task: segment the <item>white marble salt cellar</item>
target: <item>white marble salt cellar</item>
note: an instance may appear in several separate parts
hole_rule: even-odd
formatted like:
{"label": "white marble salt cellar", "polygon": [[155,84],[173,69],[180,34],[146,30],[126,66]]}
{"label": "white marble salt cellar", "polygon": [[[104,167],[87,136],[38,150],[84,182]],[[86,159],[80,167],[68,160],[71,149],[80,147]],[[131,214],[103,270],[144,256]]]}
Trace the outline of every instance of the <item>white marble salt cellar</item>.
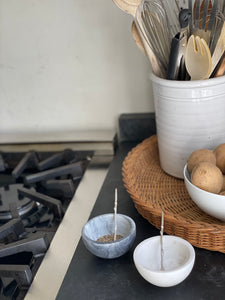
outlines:
{"label": "white marble salt cellar", "polygon": [[163,263],[164,267],[162,271],[161,266],[161,253],[160,236],[155,236],[147,239],[138,244],[134,251],[133,257],[135,265],[138,271],[143,278],[150,283],[157,286],[162,287],[170,287],[178,284],[185,280],[191,272],[194,265],[195,259],[195,252],[193,246],[187,241],[179,237],[167,235],[163,236]]}

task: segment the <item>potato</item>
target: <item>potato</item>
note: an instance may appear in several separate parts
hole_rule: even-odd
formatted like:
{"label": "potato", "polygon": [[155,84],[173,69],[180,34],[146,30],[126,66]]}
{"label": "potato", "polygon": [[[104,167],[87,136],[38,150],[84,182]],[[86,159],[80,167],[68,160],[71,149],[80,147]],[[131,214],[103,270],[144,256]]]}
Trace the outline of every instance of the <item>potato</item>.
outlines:
{"label": "potato", "polygon": [[216,164],[219,169],[220,169],[223,174],[225,174],[225,143],[221,144],[214,149],[213,153],[215,154],[216,158]]}
{"label": "potato", "polygon": [[220,193],[218,194],[222,195],[225,195],[225,175],[223,175],[223,185]]}
{"label": "potato", "polygon": [[225,175],[223,175],[223,184],[222,191],[225,191]]}
{"label": "potato", "polygon": [[198,163],[203,162],[208,162],[214,164],[216,164],[216,157],[214,153],[208,149],[200,149],[193,151],[189,157],[187,163],[187,167],[189,172],[191,173],[193,169]]}
{"label": "potato", "polygon": [[207,162],[200,162],[200,163],[196,165],[192,171],[191,176],[191,182],[196,186],[206,191],[217,194],[221,192],[223,185],[223,175],[219,168],[214,164]]}

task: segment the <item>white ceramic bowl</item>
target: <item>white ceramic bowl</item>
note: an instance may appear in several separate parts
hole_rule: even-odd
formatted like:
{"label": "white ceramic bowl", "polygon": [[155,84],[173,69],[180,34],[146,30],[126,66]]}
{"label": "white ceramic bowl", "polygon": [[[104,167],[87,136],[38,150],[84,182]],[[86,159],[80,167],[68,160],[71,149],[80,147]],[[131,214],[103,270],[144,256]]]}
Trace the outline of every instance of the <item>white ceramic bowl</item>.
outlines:
{"label": "white ceramic bowl", "polygon": [[187,163],[184,168],[184,179],[187,190],[191,198],[196,204],[201,209],[208,214],[223,221],[225,221],[225,196],[212,193],[208,192],[197,187],[191,183],[190,176],[189,172],[187,168]]}
{"label": "white ceramic bowl", "polygon": [[82,239],[87,249],[93,254],[101,258],[110,259],[119,257],[126,253],[132,246],[136,236],[136,226],[134,221],[129,217],[125,215],[121,214],[117,214],[117,234],[124,237],[115,241],[102,243],[97,241],[98,238],[106,235],[110,235],[114,233],[114,214],[110,213],[97,216],[89,220],[84,226],[82,230]]}
{"label": "white ceramic bowl", "polygon": [[195,253],[194,249],[190,243],[180,237],[165,235],[163,238],[163,243],[164,255],[163,260],[164,270],[161,270],[161,255],[160,236],[157,236],[149,238],[140,243],[135,249],[133,256],[134,262],[136,267],[138,271],[144,279],[153,284],[160,287],[168,287],[176,285],[182,282],[190,273],[193,267],[195,259]]}

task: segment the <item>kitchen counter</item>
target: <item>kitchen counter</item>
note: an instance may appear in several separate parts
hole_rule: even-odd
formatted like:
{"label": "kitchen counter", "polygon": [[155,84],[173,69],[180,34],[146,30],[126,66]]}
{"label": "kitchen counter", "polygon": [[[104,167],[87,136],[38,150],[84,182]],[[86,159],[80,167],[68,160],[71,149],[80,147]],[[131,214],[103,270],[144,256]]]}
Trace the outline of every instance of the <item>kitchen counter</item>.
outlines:
{"label": "kitchen counter", "polygon": [[106,260],[98,258],[89,253],[80,239],[56,299],[58,300],[71,299],[107,300],[120,299],[126,300],[139,299],[152,299],[157,300],[166,299],[193,300],[224,299],[225,287],[225,258],[224,254],[217,252],[213,252],[203,249],[195,248],[196,254],[196,260],[193,270],[187,279],[180,284],[176,286],[168,288],[161,288],[151,285],[140,276],[134,265],[132,256],[135,248],[142,240],[152,236],[158,235],[159,231],[140,215],[135,208],[132,200],[123,185],[121,171],[123,161],[127,154],[137,143],[133,142],[122,142],[119,147],[114,158],[90,216],[91,218],[97,215],[106,213],[113,212],[114,200],[114,189],[118,187],[118,212],[130,216],[135,221],[137,229],[137,235],[133,246],[129,252],[119,258],[110,260]]}

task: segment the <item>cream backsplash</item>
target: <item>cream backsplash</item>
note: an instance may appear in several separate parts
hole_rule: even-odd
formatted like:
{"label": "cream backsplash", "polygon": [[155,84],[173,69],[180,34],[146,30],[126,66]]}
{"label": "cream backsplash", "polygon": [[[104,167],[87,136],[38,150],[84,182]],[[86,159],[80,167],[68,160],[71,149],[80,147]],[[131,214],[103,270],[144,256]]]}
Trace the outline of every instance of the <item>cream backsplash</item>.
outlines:
{"label": "cream backsplash", "polygon": [[0,136],[11,134],[26,135],[28,140],[32,138],[32,134],[50,133],[82,130],[105,129],[116,130],[118,115],[122,113],[145,112],[154,111],[151,84],[149,80],[150,65],[147,59],[137,47],[132,38],[131,31],[132,18],[123,12],[110,0],[94,0],[90,1],[76,0],[42,0],[1,0],[0,5]]}

